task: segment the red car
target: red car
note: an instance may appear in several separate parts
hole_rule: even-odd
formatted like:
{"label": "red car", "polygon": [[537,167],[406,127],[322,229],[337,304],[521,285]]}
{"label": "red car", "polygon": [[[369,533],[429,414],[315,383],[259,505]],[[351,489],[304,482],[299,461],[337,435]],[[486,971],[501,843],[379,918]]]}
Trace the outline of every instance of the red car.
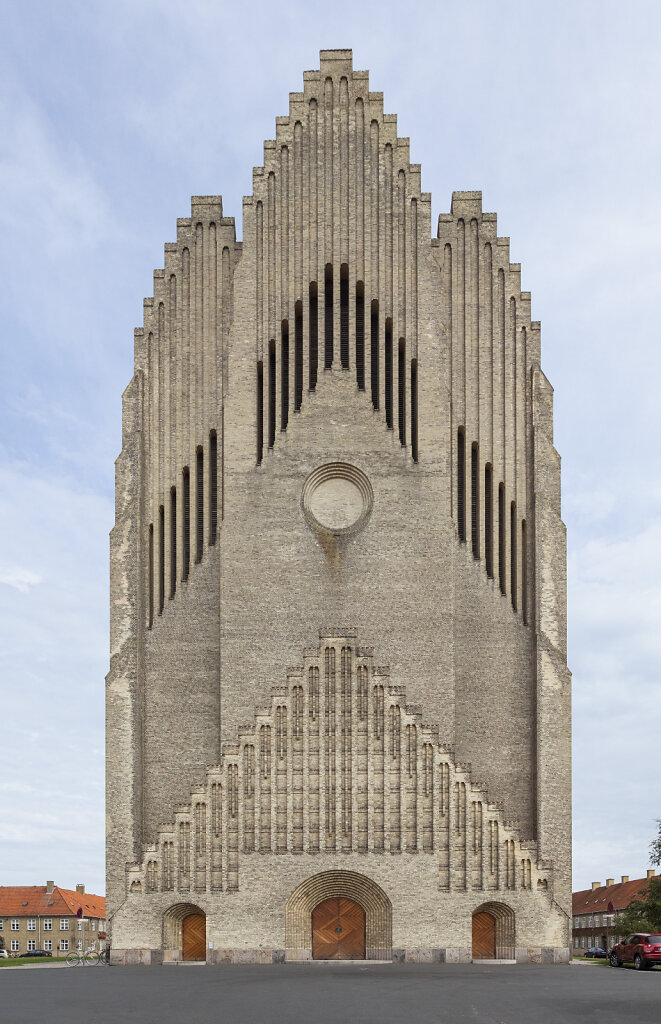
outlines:
{"label": "red car", "polygon": [[632,962],[636,970],[645,970],[656,964],[661,965],[661,934],[638,933],[629,936],[624,941],[617,944],[611,951],[609,956],[610,966],[619,967],[628,962]]}

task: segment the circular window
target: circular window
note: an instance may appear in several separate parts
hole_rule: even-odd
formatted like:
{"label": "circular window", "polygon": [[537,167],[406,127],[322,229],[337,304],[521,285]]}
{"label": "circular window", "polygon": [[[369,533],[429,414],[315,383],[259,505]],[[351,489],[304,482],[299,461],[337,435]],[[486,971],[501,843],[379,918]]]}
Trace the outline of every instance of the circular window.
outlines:
{"label": "circular window", "polygon": [[302,496],[302,506],[308,522],[315,528],[324,532],[339,535],[355,532],[364,525],[370,513],[373,502],[373,491],[368,478],[363,472],[350,464],[335,462],[316,468],[308,477],[303,487]]}

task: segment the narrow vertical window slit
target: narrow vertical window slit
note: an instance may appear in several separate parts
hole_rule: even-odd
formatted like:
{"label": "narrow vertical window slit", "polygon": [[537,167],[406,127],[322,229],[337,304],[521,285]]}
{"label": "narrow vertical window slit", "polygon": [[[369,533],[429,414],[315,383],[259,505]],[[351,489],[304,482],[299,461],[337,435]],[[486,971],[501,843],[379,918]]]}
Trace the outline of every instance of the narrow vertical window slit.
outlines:
{"label": "narrow vertical window slit", "polygon": [[499,560],[499,585],[502,593],[506,595],[506,535],[504,486],[501,482],[499,485],[498,506],[498,512]]}
{"label": "narrow vertical window slit", "polygon": [[204,542],[204,459],[202,446],[198,446],[196,450],[196,477],[195,481],[196,499],[196,553],[195,560],[198,564],[202,559]]}
{"label": "narrow vertical window slit", "polygon": [[324,367],[329,370],[333,364],[333,268],[331,264],[327,264],[325,268],[324,291],[324,330],[325,334],[324,341],[325,346],[324,353]]}
{"label": "narrow vertical window slit", "polygon": [[176,488],[172,487],[170,493],[170,590],[169,595],[172,600],[176,592],[177,558],[177,519]]}
{"label": "narrow vertical window slit", "polygon": [[182,575],[182,580],[187,580],[189,576],[190,566],[190,472],[188,467],[184,467],[182,474],[183,523],[183,537],[182,554],[183,558]]}
{"label": "narrow vertical window slit", "polygon": [[359,281],[356,286],[356,309],[355,313],[356,323],[356,375],[357,385],[359,390],[365,390],[365,314],[364,283]]}
{"label": "narrow vertical window slit", "polygon": [[256,460],[259,465],[262,461],[263,457],[264,429],[264,401],[263,362],[260,360],[257,365],[256,396]]}
{"label": "narrow vertical window slit", "polygon": [[480,555],[479,546],[479,451],[477,443],[473,443],[471,447],[471,544],[473,556],[478,559]]}
{"label": "narrow vertical window slit", "polygon": [[528,625],[528,575],[527,552],[527,526],[524,519],[521,524],[521,548],[522,570],[522,589],[521,608],[524,624]]}
{"label": "narrow vertical window slit", "polygon": [[418,462],[418,362],[416,358],[411,361],[411,424],[410,428],[411,436],[411,453],[414,461]]}
{"label": "narrow vertical window slit", "polygon": [[493,571],[493,513],[492,472],[492,467],[490,463],[485,466],[484,490],[485,526],[485,559],[487,576],[492,579],[494,574]]}
{"label": "narrow vertical window slit", "polygon": [[217,461],[217,439],[216,430],[210,431],[209,442],[209,540],[209,544],[214,545],[216,541],[217,525],[217,504],[218,500],[217,487],[217,474],[218,470]]}
{"label": "narrow vertical window slit", "polygon": [[457,442],[457,513],[458,533],[460,542],[464,543],[466,539],[465,496],[465,438],[464,429],[460,427],[458,431]]}
{"label": "narrow vertical window slit", "polygon": [[510,581],[511,603],[514,610],[517,611],[517,534],[516,505],[513,501],[510,507]]}
{"label": "narrow vertical window slit", "polygon": [[379,307],[378,300],[373,300],[371,304],[370,343],[370,375],[372,404],[375,409],[379,409],[379,364],[378,360],[379,346]]}
{"label": "narrow vertical window slit", "polygon": [[289,394],[289,325],[287,320],[283,320],[281,326],[281,372],[280,376],[281,388],[281,412],[280,419],[281,431],[286,431],[288,424]]}
{"label": "narrow vertical window slit", "polygon": [[340,350],[341,364],[342,368],[349,369],[349,272],[347,264],[342,264],[340,270]]}
{"label": "narrow vertical window slit", "polygon": [[165,598],[165,514],[164,505],[159,506],[159,537],[158,541],[159,553],[159,614],[163,613]]}
{"label": "narrow vertical window slit", "polygon": [[309,287],[309,390],[314,391],[316,387],[318,367],[318,287],[316,282],[312,282]]}
{"label": "narrow vertical window slit", "polygon": [[149,561],[148,570],[149,574],[148,587],[148,624],[150,629],[153,625],[154,609],[154,528],[152,523],[149,527],[148,546],[148,557]]}
{"label": "narrow vertical window slit", "polygon": [[392,331],[392,320],[387,318],[385,324],[384,353],[384,367],[385,405],[386,425],[391,430],[393,426],[393,354]]}
{"label": "narrow vertical window slit", "polygon": [[400,337],[398,348],[398,429],[400,444],[406,446],[406,344],[404,339]]}
{"label": "narrow vertical window slit", "polygon": [[273,448],[275,440],[276,424],[276,364],[275,341],[271,340],[269,343],[269,378],[268,385],[269,393],[268,398],[269,402],[268,415],[268,444],[269,448]]}
{"label": "narrow vertical window slit", "polygon": [[303,386],[303,314],[302,301],[298,300],[295,305],[295,350],[294,357],[295,361],[294,400],[294,406],[296,411],[300,410],[302,404]]}

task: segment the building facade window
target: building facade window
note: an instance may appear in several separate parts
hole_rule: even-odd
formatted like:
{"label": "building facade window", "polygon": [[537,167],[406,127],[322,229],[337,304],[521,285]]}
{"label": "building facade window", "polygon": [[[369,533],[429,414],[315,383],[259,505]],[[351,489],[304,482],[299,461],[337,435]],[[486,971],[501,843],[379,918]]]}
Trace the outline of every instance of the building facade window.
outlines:
{"label": "building facade window", "polygon": [[63,939],[65,940],[60,940],[60,950],[63,951],[68,951],[69,947],[69,940],[67,939]]}
{"label": "building facade window", "polygon": [[19,925],[20,923],[18,919],[12,919],[11,922],[11,930],[14,931],[18,931],[19,929]]}
{"label": "building facade window", "polygon": [[44,919],[43,923],[43,927],[45,931],[51,931],[52,929],[52,919]]}
{"label": "building facade window", "polygon": [[28,939],[27,942],[27,950],[30,951],[36,950],[36,940],[34,939]]}
{"label": "building facade window", "polygon": [[3,930],[4,922],[1,918],[0,920],[0,931],[2,931]]}
{"label": "building facade window", "polygon": [[60,919],[60,930],[63,931],[65,930],[69,930],[69,920],[65,918],[66,919]]}
{"label": "building facade window", "polygon": [[36,929],[36,919],[27,919],[27,930],[30,931],[35,931]]}
{"label": "building facade window", "polygon": [[19,950],[19,944],[18,940],[11,940],[10,947],[12,952],[18,952]]}
{"label": "building facade window", "polygon": [[52,940],[48,939],[43,941],[43,946],[44,950],[48,952],[52,951],[52,947],[53,945]]}

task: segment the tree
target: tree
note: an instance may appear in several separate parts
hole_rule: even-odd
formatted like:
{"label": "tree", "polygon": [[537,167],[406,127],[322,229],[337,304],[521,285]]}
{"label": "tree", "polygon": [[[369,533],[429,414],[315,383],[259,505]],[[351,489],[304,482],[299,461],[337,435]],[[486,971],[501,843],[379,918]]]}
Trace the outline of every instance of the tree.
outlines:
{"label": "tree", "polygon": [[660,866],[661,864],[661,819],[657,819],[658,833],[655,839],[650,843],[650,859],[653,864]]}
{"label": "tree", "polygon": [[[616,918],[615,924],[618,934],[624,937],[634,932],[661,932],[661,877],[657,876],[649,880],[637,899],[631,902],[624,912]],[[650,843],[650,861],[656,865],[661,865],[661,819],[657,819],[658,833],[655,839]]]}
{"label": "tree", "polygon": [[634,932],[661,932],[661,878],[656,877],[650,880],[641,892],[639,898],[631,902],[624,912],[616,918],[616,926],[618,934],[625,936]]}

